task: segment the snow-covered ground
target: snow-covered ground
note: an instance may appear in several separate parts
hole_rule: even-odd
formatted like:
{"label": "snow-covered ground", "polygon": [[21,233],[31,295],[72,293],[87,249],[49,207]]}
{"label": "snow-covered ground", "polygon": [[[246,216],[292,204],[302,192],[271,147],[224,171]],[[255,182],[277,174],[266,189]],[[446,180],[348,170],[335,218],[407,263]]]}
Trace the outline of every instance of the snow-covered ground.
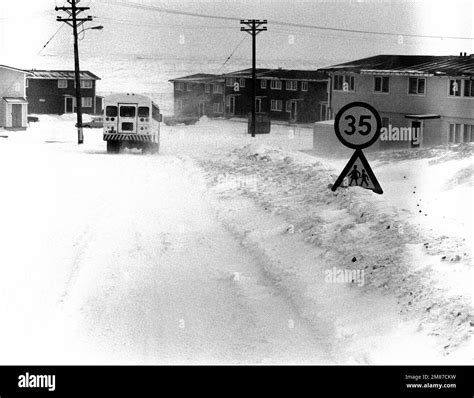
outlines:
{"label": "snow-covered ground", "polygon": [[[466,363],[472,361],[472,209],[472,158],[469,151],[432,151],[412,160],[404,153],[369,155],[369,160],[385,192],[381,197],[356,187],[333,192],[328,189],[347,159],[319,159],[311,155],[311,129],[274,124],[271,134],[251,139],[242,121],[202,119],[196,126],[163,126],[160,155],[143,155],[133,151],[118,155],[106,155],[100,129],[85,130],[85,145],[77,146],[74,116],[42,116],[25,132],[1,132],[0,145],[0,168],[2,187],[0,198],[0,314],[3,326],[0,332],[0,362],[5,363]],[[358,279],[344,284],[327,277],[351,268]]]}

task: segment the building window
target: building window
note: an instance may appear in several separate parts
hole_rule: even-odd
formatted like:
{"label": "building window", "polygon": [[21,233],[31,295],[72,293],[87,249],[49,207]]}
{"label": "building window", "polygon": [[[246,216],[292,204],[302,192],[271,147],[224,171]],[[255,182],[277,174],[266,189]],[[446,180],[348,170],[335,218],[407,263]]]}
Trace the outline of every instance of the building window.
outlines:
{"label": "building window", "polygon": [[245,80],[244,78],[240,78],[239,81],[240,87],[245,87]]}
{"label": "building window", "polygon": [[474,142],[474,125],[464,124],[463,141],[464,142]]}
{"label": "building window", "polygon": [[408,93],[412,95],[423,95],[425,94],[426,80],[425,78],[409,78],[409,86]]}
{"label": "building window", "polygon": [[291,112],[291,106],[292,102],[291,100],[287,100],[286,103],[286,112],[289,112],[287,113]]}
{"label": "building window", "polygon": [[214,113],[218,114],[219,113],[223,113],[223,104],[220,102],[216,103],[214,103],[213,106]]}
{"label": "building window", "polygon": [[211,89],[211,85],[209,84],[205,84],[205,93],[210,93]]}
{"label": "building window", "polygon": [[355,85],[354,76],[346,75],[335,75],[334,78],[333,88],[334,90],[343,91],[354,91],[355,89]]}
{"label": "building window", "polygon": [[228,78],[227,80],[226,78],[226,83],[227,87],[233,87],[236,81],[236,79],[234,78]]}
{"label": "building window", "polygon": [[289,80],[287,80],[286,83],[286,90],[292,91],[296,91],[297,89],[297,81]]}
{"label": "building window", "polygon": [[277,90],[281,90],[282,88],[282,82],[279,80],[271,80],[271,89]]}
{"label": "building window", "polygon": [[216,94],[222,94],[223,92],[223,87],[219,84],[213,84],[213,93]]}
{"label": "building window", "polygon": [[58,80],[58,88],[59,88],[63,89],[68,87],[68,81],[66,80]]}
{"label": "building window", "polygon": [[184,83],[182,82],[176,82],[175,86],[177,91],[184,91]]}
{"label": "building window", "polygon": [[474,97],[474,80],[454,79],[449,79],[449,96],[456,97],[460,97],[462,92],[462,96],[467,97]]}
{"label": "building window", "polygon": [[266,89],[267,87],[267,80],[263,79],[261,81],[261,87],[262,89]]}
{"label": "building window", "polygon": [[457,124],[451,123],[449,125],[449,143],[460,143],[461,141],[461,124]]}
{"label": "building window", "polygon": [[282,111],[282,100],[273,100],[272,98],[271,103],[271,110],[274,111]]}
{"label": "building window", "polygon": [[89,88],[93,88],[93,84],[92,80],[81,80],[81,88],[85,88],[83,89]]}
{"label": "building window", "polygon": [[82,97],[81,100],[82,107],[88,108],[92,108],[92,97]]}
{"label": "building window", "polygon": [[176,100],[175,105],[176,112],[178,113],[182,112],[183,108],[183,102],[180,98],[179,100]]}
{"label": "building window", "polygon": [[377,93],[389,93],[389,81],[390,81],[388,76],[375,76],[374,79],[374,92]]}
{"label": "building window", "polygon": [[449,96],[453,96],[457,97],[461,96],[461,86],[462,82],[461,79],[450,79],[449,82]]}
{"label": "building window", "polygon": [[192,91],[192,83],[186,83],[186,91]]}
{"label": "building window", "polygon": [[302,81],[301,84],[301,90],[304,91],[308,91],[308,81]]}
{"label": "building window", "polygon": [[474,80],[464,80],[464,96],[467,97],[474,97]]}

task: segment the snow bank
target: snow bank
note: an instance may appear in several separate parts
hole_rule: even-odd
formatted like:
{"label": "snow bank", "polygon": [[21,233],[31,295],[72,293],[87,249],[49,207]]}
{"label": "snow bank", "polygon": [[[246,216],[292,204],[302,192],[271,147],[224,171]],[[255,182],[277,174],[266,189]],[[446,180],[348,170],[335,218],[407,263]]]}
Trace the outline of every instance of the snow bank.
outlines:
{"label": "snow bank", "polygon": [[[214,184],[219,183],[218,176],[226,174],[247,182],[251,175],[257,182],[257,189],[251,189],[245,184],[236,184],[225,192],[223,208],[232,208],[228,199],[243,195],[259,205],[259,210],[252,215],[253,224],[241,223],[240,233],[247,238],[252,235],[251,245],[264,253],[269,261],[267,270],[285,289],[306,316],[316,323],[321,321],[321,301],[333,309],[339,308],[339,318],[328,317],[339,334],[351,336],[352,345],[361,349],[361,341],[377,346],[362,356],[370,362],[385,363],[427,360],[428,355],[419,351],[432,344],[440,362],[468,362],[468,349],[473,330],[472,299],[472,237],[462,223],[472,225],[471,197],[468,178],[472,165],[472,158],[447,151],[436,152],[431,159],[406,160],[411,151],[380,154],[374,169],[384,189],[394,186],[381,196],[360,188],[347,188],[331,192],[327,186],[335,181],[342,163],[331,163],[301,154],[259,145],[249,145],[232,151],[216,160],[202,162]],[[336,292],[347,298],[347,290],[358,291],[351,299],[364,305],[360,310],[359,321],[346,315],[334,296],[329,300],[317,292],[331,291],[323,281],[324,272],[333,269],[364,271],[364,283],[362,287],[354,283],[346,284],[349,289]],[[374,325],[375,320],[382,320],[393,326],[390,332],[385,331],[381,340],[375,339],[373,331],[364,329],[361,319],[368,325]],[[284,223],[277,234],[265,231],[266,219],[280,216]],[[245,220],[246,211],[242,205],[235,208],[234,227],[239,231],[239,220]],[[457,217],[448,217],[444,207],[456,209]],[[417,350],[406,351],[408,341],[416,342]],[[317,249],[313,252],[306,246],[294,246],[296,240]],[[280,246],[293,253],[289,258],[283,251],[276,256]],[[445,224],[451,232],[447,233],[439,228]],[[266,240],[261,237],[268,232],[273,239]],[[224,219],[233,212],[222,210]],[[377,305],[391,299],[395,304]],[[433,343],[422,343],[429,336]],[[308,258],[308,253],[315,253],[316,258]],[[387,318],[376,311],[387,312]],[[292,252],[292,247],[298,247],[299,251]],[[373,336],[369,343],[366,334]]]}

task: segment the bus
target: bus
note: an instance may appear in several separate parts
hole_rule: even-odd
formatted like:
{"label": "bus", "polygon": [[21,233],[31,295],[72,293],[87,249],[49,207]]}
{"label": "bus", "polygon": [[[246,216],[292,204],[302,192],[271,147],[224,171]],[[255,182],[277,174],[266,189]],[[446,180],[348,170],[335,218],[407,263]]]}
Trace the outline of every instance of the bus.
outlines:
{"label": "bus", "polygon": [[159,149],[160,139],[160,123],[162,119],[159,108],[149,97],[143,95],[128,93],[121,94],[113,94],[104,98],[103,132],[103,139],[107,144],[107,153],[118,153],[121,149],[128,148],[134,148],[141,149],[143,153],[157,153]]}

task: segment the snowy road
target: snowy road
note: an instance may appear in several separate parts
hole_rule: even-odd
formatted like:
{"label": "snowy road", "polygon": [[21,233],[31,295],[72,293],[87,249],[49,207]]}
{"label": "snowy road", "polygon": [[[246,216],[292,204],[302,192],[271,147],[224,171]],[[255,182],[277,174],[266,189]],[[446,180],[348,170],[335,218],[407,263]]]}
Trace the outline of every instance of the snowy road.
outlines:
{"label": "snowy road", "polygon": [[[294,308],[264,276],[257,256],[253,256],[221,223],[209,204],[202,172],[191,160],[170,155],[144,156],[134,153],[112,156],[104,153],[103,143],[97,140],[79,149],[73,145],[52,140],[49,144],[23,145],[23,158],[8,155],[23,142],[12,140],[4,151],[3,161],[18,170],[16,177],[6,181],[6,192],[16,192],[2,198],[3,216],[13,218],[7,225],[17,225],[30,249],[21,246],[19,237],[3,229],[2,281],[4,325],[9,325],[0,342],[3,363],[252,363],[311,363],[332,362],[324,339],[299,317]],[[16,214],[23,205],[27,213],[15,223]],[[35,164],[35,168],[25,167],[24,158]]]}
{"label": "snowy road", "polygon": [[[463,221],[438,209],[430,200],[433,196],[447,202],[471,188],[466,184],[472,165],[467,157],[433,167],[421,158],[414,166],[406,161],[392,182],[390,166],[377,165],[377,173],[387,187],[386,195],[374,197],[365,191],[351,191],[338,198],[325,189],[335,169],[297,151],[312,147],[311,130],[298,127],[296,132],[283,125],[272,126],[272,134],[258,137],[258,146],[241,147],[255,142],[245,131],[246,124],[233,121],[205,120],[193,126],[163,128],[161,154],[154,156],[131,152],[108,156],[99,129],[86,130],[85,145],[76,145],[73,115],[58,117],[44,116],[26,132],[15,132],[0,141],[0,364],[141,364],[326,363],[332,364],[459,363],[470,362],[470,274],[470,249],[453,235],[440,238],[424,231],[443,216],[459,231]],[[327,282],[327,272],[335,267],[367,271],[364,284]],[[435,192],[414,172],[422,167],[446,169],[445,177]],[[406,217],[417,225],[401,229]],[[419,216],[418,203],[430,217]],[[421,323],[434,333],[419,332]],[[470,209],[469,199],[456,203]],[[456,180],[457,189],[443,189]],[[440,308],[429,313],[435,302]],[[438,330],[446,331],[437,341]],[[433,272],[419,272],[421,266]],[[406,197],[417,186],[409,201]]]}
{"label": "snowy road", "polygon": [[94,222],[94,228],[87,237],[88,242],[81,250],[81,258],[74,268],[75,275],[66,287],[64,304],[77,318],[76,330],[82,347],[93,350],[86,357],[92,358],[99,352],[100,361],[146,363],[238,363],[322,361],[324,346],[273,288],[265,283],[259,271],[259,264],[220,224],[206,202],[204,181],[192,163],[172,157],[145,158],[127,155],[119,168],[105,162],[109,182],[102,186],[104,203],[96,204],[106,208]]}

